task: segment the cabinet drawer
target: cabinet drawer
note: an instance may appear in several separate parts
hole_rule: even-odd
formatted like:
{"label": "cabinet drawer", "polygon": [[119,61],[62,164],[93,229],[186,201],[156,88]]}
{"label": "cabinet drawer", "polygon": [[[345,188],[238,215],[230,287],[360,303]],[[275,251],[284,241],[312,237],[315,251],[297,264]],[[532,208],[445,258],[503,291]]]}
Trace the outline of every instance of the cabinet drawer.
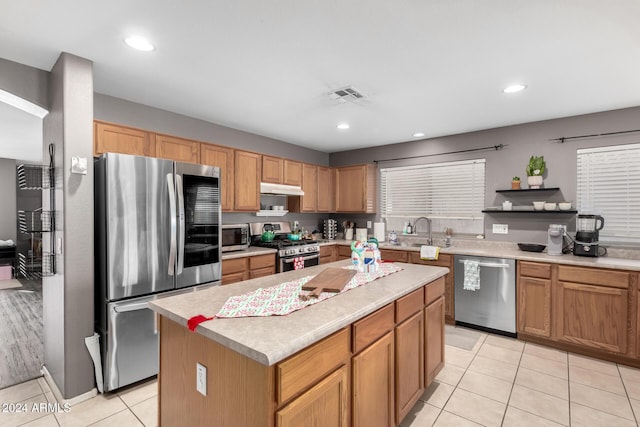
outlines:
{"label": "cabinet drawer", "polygon": [[245,280],[245,273],[243,272],[236,272],[238,273],[233,273],[222,275],[221,279],[221,283],[222,285],[226,285],[238,282]]}
{"label": "cabinet drawer", "polygon": [[234,273],[244,272],[247,268],[247,258],[233,258],[235,259],[223,260],[222,263],[222,274],[224,275]]}
{"label": "cabinet drawer", "polygon": [[395,325],[394,318],[394,304],[391,303],[366,317],[356,322],[352,325],[353,335],[353,352],[356,353],[360,351],[392,329]]}
{"label": "cabinet drawer", "polygon": [[421,260],[419,252],[409,252],[410,262],[416,264],[417,264],[446,267],[451,268],[451,255],[445,254],[439,254],[438,259],[436,260]]}
{"label": "cabinet drawer", "polygon": [[434,281],[429,284],[425,286],[425,305],[427,306],[444,294],[445,290],[445,277],[440,277]]}
{"label": "cabinet drawer", "polygon": [[559,280],[562,281],[577,283],[582,283],[626,289],[629,287],[629,273],[613,270],[608,270],[595,268],[573,267],[560,265],[559,268]]}
{"label": "cabinet drawer", "polygon": [[350,333],[349,327],[344,329],[294,355],[276,366],[276,392],[279,405],[308,388],[350,357],[349,345]]}
{"label": "cabinet drawer", "polygon": [[519,261],[518,265],[519,267],[519,273],[521,276],[534,277],[546,279],[551,279],[551,264],[536,263],[523,261]]}
{"label": "cabinet drawer", "polygon": [[387,261],[408,262],[408,255],[407,251],[396,250],[380,249],[381,259]]}
{"label": "cabinet drawer", "polygon": [[268,254],[270,255],[262,255],[249,257],[249,265],[251,270],[253,270],[268,267],[275,267],[275,255]]}
{"label": "cabinet drawer", "polygon": [[345,257],[350,258],[351,256],[351,248],[348,246],[338,246],[338,256],[341,257]]}
{"label": "cabinet drawer", "polygon": [[249,278],[251,279],[261,277],[269,276],[275,274],[275,270],[273,266],[269,267],[265,267],[260,269],[251,270],[249,273]]}
{"label": "cabinet drawer", "polygon": [[421,310],[424,306],[424,287],[423,287],[395,301],[395,319],[396,323],[400,323],[415,313]]}

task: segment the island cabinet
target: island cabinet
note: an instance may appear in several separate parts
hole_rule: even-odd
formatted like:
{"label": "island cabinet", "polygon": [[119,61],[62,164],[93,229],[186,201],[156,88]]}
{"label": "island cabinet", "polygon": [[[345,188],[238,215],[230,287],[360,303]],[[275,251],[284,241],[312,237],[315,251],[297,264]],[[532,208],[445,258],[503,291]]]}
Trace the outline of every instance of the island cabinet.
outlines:
{"label": "island cabinet", "polygon": [[195,141],[159,134],[154,134],[155,143],[156,157],[180,162],[193,163],[200,163],[200,143]]}
{"label": "island cabinet", "polygon": [[[381,299],[391,288],[395,289],[405,278],[413,284],[404,293],[375,311],[355,319],[333,333],[270,365],[252,358],[253,349],[234,351],[237,340],[255,340],[257,335],[270,334],[264,325],[254,332],[247,331],[245,326],[261,324],[247,319],[217,319],[211,322],[229,322],[211,325],[217,337],[227,337],[220,340],[208,337],[198,329],[195,333],[164,315],[177,315],[167,307],[191,306],[203,296],[178,296],[175,305],[169,299],[151,304],[160,314],[159,426],[191,425],[277,427],[310,426],[398,426],[442,366],[444,353],[444,316],[443,303],[444,279],[441,272],[424,272],[436,278],[422,286],[416,286],[416,275],[424,274],[421,267],[407,265],[397,276],[380,279]],[[204,395],[196,390],[196,363],[207,367],[207,389]],[[202,291],[208,300],[225,301],[218,293],[229,294],[224,287]],[[285,327],[290,318],[283,316],[266,323]],[[341,306],[330,307],[334,299],[321,302],[330,313]],[[318,324],[318,319],[305,319],[302,323]],[[301,316],[300,310],[291,316]]]}
{"label": "island cabinet", "polygon": [[94,123],[94,157],[109,152],[152,157],[156,155],[155,150],[155,141],[152,137],[152,133],[142,130],[113,124],[96,121]]}
{"label": "island cabinet", "polygon": [[363,164],[336,168],[335,193],[336,191],[336,212],[369,213],[376,213],[376,181],[377,177],[375,165],[369,164]]}
{"label": "island cabinet", "polygon": [[518,296],[517,319],[517,326],[518,332],[549,338],[551,335],[551,285],[552,265],[545,263],[540,263],[521,261],[519,264],[519,272],[517,282]]}
{"label": "island cabinet", "polygon": [[445,317],[446,324],[455,324],[455,318],[454,283],[454,256],[451,254],[444,254],[440,253],[437,260],[421,260],[419,252],[409,252],[409,262],[415,264],[438,266],[448,268],[449,272],[445,277],[445,297],[444,301]]}
{"label": "island cabinet", "polygon": [[261,154],[236,150],[235,153],[235,158],[234,207],[234,211],[245,211],[256,212],[260,210],[260,184],[262,165]]}
{"label": "island cabinet", "polygon": [[232,211],[234,210],[235,166],[235,150],[227,147],[210,144],[201,143],[200,148],[201,163],[205,165],[215,166],[220,168],[221,184],[221,207],[222,211]]}

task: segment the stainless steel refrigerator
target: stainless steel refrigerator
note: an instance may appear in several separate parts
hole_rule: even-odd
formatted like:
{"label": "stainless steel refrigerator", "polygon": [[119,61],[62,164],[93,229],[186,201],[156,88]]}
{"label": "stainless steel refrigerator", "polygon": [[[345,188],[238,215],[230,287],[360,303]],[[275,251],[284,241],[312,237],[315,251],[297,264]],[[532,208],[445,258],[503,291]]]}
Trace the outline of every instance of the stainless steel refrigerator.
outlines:
{"label": "stainless steel refrigerator", "polygon": [[147,303],[154,299],[220,284],[221,273],[220,190],[220,168],[175,162],[169,160],[108,153],[95,160],[95,238],[96,330],[100,334],[101,354],[105,390],[113,390],[154,375],[158,373],[158,333],[155,314],[147,308]]}

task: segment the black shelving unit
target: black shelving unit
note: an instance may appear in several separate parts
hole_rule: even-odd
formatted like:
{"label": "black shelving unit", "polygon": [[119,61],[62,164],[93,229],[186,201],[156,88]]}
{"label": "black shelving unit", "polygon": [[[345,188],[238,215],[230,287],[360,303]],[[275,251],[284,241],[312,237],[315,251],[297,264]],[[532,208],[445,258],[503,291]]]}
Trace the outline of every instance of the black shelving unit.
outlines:
{"label": "black shelving unit", "polygon": [[511,193],[509,194],[518,193],[529,193],[541,192],[558,191],[561,189],[558,187],[551,187],[551,188],[529,189],[510,189],[496,190],[496,193]]}
{"label": "black shelving unit", "polygon": [[539,211],[535,210],[513,210],[491,209],[486,209],[482,211],[483,213],[500,214],[544,214],[548,215],[551,214],[577,214],[578,210],[554,210],[550,211],[542,210]]}

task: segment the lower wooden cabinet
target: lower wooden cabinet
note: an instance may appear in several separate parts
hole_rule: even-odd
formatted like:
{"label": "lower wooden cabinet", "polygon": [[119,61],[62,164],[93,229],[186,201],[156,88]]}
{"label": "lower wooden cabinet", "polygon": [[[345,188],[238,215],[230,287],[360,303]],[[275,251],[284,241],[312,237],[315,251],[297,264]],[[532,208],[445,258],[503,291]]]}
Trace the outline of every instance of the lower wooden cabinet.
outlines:
{"label": "lower wooden cabinet", "polygon": [[557,305],[556,310],[557,318],[557,340],[615,353],[623,354],[627,353],[628,290],[623,289],[566,282],[559,282],[555,288],[554,299]]}
{"label": "lower wooden cabinet", "polygon": [[421,260],[419,252],[409,252],[409,263],[438,266],[449,268],[449,272],[445,277],[445,319],[446,323],[453,324],[455,323],[455,306],[454,267],[454,256],[451,254],[440,254],[437,260]]}
{"label": "lower wooden cabinet", "polygon": [[325,246],[320,246],[319,260],[321,265],[324,264],[336,261],[336,256],[337,250],[336,246],[332,245]]}
{"label": "lower wooden cabinet", "polygon": [[551,279],[545,279],[520,276],[517,281],[518,293],[518,310],[517,331],[544,337],[551,337]]}
{"label": "lower wooden cabinet", "polygon": [[350,247],[348,246],[344,246],[340,245],[338,246],[337,247],[337,260],[345,259],[349,259],[351,258],[351,254],[352,252]]}
{"label": "lower wooden cabinet", "polygon": [[349,390],[349,367],[344,365],[284,407],[276,412],[276,427],[296,427],[309,425],[309,420],[313,419],[315,426],[327,426],[345,427],[350,425]]}
{"label": "lower wooden cabinet", "polygon": [[264,255],[249,256],[225,260],[222,261],[222,285],[225,285],[241,281],[275,274],[275,254],[266,254]]}
{"label": "lower wooden cabinet", "polygon": [[445,296],[441,296],[425,308],[425,380],[425,387],[429,386],[444,366],[445,361],[444,346],[445,333],[444,329],[445,305]]}
{"label": "lower wooden cabinet", "polygon": [[420,310],[395,328],[395,420],[396,426],[402,421],[420,397],[425,389],[424,374],[424,319],[423,310]]}
{"label": "lower wooden cabinet", "polygon": [[394,335],[391,331],[352,358],[352,399],[353,427],[387,427],[395,425],[394,408]]}

